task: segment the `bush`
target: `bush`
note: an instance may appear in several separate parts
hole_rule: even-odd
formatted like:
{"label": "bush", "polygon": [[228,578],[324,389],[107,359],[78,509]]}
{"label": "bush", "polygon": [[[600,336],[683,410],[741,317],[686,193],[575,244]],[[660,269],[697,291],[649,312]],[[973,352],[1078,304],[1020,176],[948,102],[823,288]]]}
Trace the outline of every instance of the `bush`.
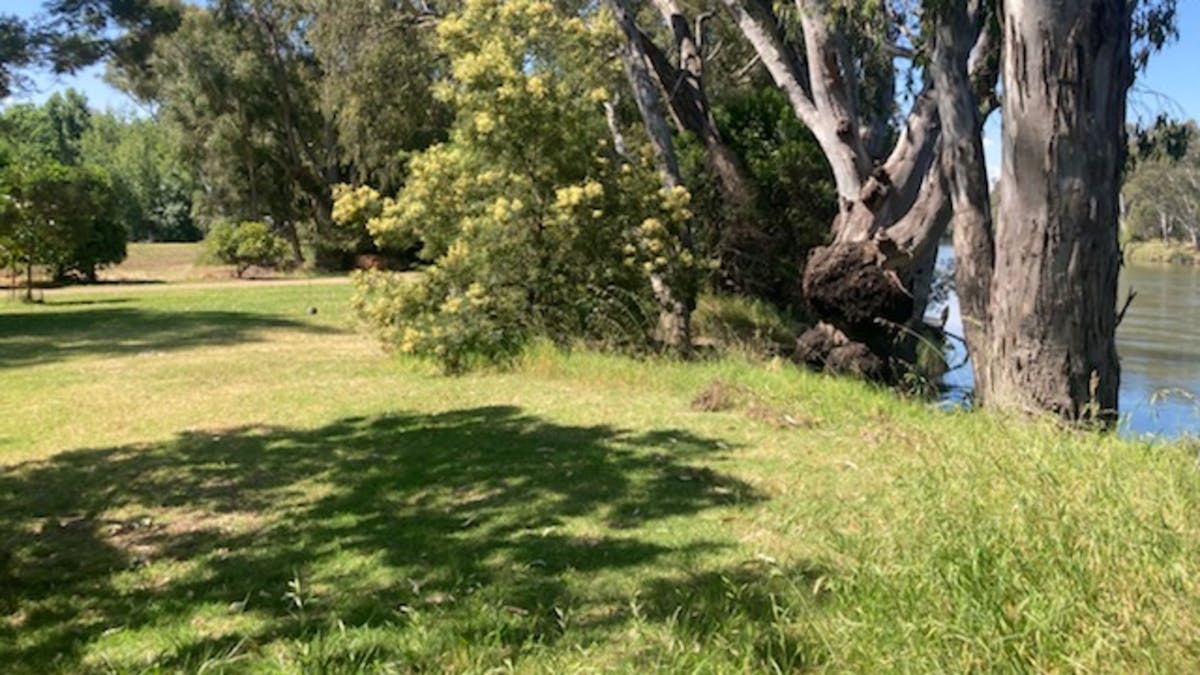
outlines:
{"label": "bush", "polygon": [[720,193],[708,165],[703,144],[685,134],[679,139],[680,161],[696,201],[696,237],[715,254],[721,264],[714,280],[716,287],[725,292],[761,298],[783,308],[802,308],[800,282],[808,250],[825,243],[837,211],[838,198],[831,171],[812,133],[797,120],[785,98],[774,86],[725,93],[712,112],[728,145],[742,161],[757,198],[753,208],[744,211],[730,207]]}
{"label": "bush", "polygon": [[109,176],[94,167],[65,166],[56,162],[46,162],[36,165],[13,165],[0,170],[0,194],[5,195],[0,210],[0,246],[7,250],[12,258],[25,261],[27,265],[46,265],[59,280],[75,275],[95,282],[98,267],[121,262],[125,257],[127,232],[117,217],[117,197]]}
{"label": "bush", "polygon": [[593,54],[611,51],[611,23],[601,15],[584,20],[541,0],[476,0],[439,24],[439,44],[455,74],[438,92],[457,112],[449,140],[412,157],[404,188],[392,198],[368,188],[339,188],[333,216],[344,228],[369,231],[382,251],[404,251],[418,245],[425,267],[419,280],[378,273],[360,274],[356,309],[392,348],[438,360],[447,371],[461,370],[474,364],[508,361],[536,338],[627,350],[649,347],[656,313],[648,275],[655,274],[685,298],[708,269],[704,261],[681,249],[678,236],[691,218],[687,190],[664,191],[649,156],[618,157],[601,108],[622,73],[617,62],[593,59]]}
{"label": "bush", "polygon": [[215,260],[236,266],[236,275],[240,278],[250,266],[273,268],[283,267],[290,262],[287,241],[273,233],[267,224],[259,221],[246,221],[237,225],[227,222],[218,222],[210,228],[206,241],[209,253]]}

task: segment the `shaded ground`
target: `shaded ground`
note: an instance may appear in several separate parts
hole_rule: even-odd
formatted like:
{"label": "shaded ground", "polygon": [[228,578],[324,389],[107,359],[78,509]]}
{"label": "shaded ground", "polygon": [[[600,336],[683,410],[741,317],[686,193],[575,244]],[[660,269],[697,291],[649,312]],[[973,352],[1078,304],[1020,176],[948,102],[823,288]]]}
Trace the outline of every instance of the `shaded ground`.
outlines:
{"label": "shaded ground", "polygon": [[[136,645],[139,632],[189,624],[170,654],[159,655],[158,667],[194,669],[211,659],[254,652],[266,644],[345,630],[385,626],[411,635],[371,646],[370,660],[395,660],[410,668],[437,670],[449,643],[461,640],[483,654],[552,643],[561,636],[639,620],[673,621],[681,631],[713,631],[735,609],[772,621],[765,585],[738,598],[728,591],[767,579],[769,570],[750,567],[681,580],[671,577],[652,579],[633,591],[642,604],[630,612],[620,571],[654,564],[668,568],[726,544],[701,539],[670,546],[643,535],[647,524],[717,508],[752,504],[760,498],[747,484],[692,463],[725,445],[675,429],[637,434],[606,427],[563,427],[513,407],[485,407],[440,414],[347,419],[315,430],[253,428],[187,433],[168,444],[75,451],[5,469],[0,476],[0,538],[6,557],[0,607],[0,670],[79,669],[88,642],[124,631]],[[347,641],[322,666],[352,666],[365,655]],[[423,642],[413,633],[418,622],[441,624],[433,638]],[[788,656],[767,643],[762,656],[775,661]],[[583,582],[593,578],[609,579],[607,587]]]}
{"label": "shaded ground", "polygon": [[227,345],[263,339],[260,331],[267,329],[290,328],[319,334],[333,332],[329,328],[270,315],[233,311],[160,311],[132,306],[128,298],[80,299],[52,303],[57,306],[79,308],[70,312],[20,311],[0,313],[0,369],[32,365],[86,355],[109,356],[176,351],[209,345]]}

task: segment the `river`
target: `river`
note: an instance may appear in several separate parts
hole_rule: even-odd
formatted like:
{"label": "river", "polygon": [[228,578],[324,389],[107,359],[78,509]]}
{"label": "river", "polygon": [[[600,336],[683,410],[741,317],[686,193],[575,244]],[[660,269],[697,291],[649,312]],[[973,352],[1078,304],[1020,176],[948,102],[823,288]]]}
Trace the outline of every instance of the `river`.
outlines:
{"label": "river", "polygon": [[[1200,434],[1200,304],[1200,267],[1168,265],[1127,265],[1122,271],[1119,297],[1123,303],[1130,287],[1137,294],[1118,329],[1118,348],[1122,369],[1119,400],[1121,433],[1128,436],[1154,435],[1169,438]],[[968,399],[973,383],[970,363],[965,363],[945,374],[945,401],[959,403]],[[950,294],[947,327],[952,334],[962,335],[962,328],[956,298]],[[962,345],[951,341],[949,359],[951,365],[966,361]],[[953,263],[951,247],[943,246],[939,251],[939,267],[948,271]],[[936,307],[931,315],[940,315],[942,307]]]}

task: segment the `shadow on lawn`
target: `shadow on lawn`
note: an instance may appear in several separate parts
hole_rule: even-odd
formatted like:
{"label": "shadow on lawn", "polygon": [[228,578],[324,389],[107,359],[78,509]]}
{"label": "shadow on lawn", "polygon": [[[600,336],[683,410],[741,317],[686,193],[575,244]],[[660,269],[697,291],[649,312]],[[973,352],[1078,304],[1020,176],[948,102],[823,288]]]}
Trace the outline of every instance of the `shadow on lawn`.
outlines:
{"label": "shadow on lawn", "polygon": [[[618,600],[581,592],[578,577],[654,564],[669,570],[725,544],[703,539],[673,547],[640,537],[647,522],[761,499],[749,485],[694,463],[726,446],[673,429],[639,435],[606,427],[562,427],[509,407],[489,407],[438,414],[346,419],[320,429],[251,428],[184,434],[168,444],[73,451],[0,471],[0,548],[6,552],[0,596],[0,672],[20,665],[56,663],[55,669],[78,669],[85,645],[108,631],[166,630],[218,614],[236,628],[239,615],[254,617],[254,627],[157,646],[159,667],[191,669],[219,654],[255,653],[256,646],[278,639],[318,640],[347,627],[384,626],[400,634],[417,613],[446,632],[444,645],[431,636],[422,647],[375,645],[365,652],[338,656],[343,667],[387,658],[419,670],[439,668],[439,651],[453,646],[500,650],[497,663],[531,645],[553,643],[566,628],[559,608],[569,608],[576,626],[629,621]],[[718,626],[729,610],[716,577],[651,582],[644,590],[656,621],[664,621],[672,596],[697,592],[707,625]],[[752,612],[763,613],[762,597],[753,597]]]}
{"label": "shadow on lawn", "polygon": [[161,352],[207,345],[233,344],[252,340],[256,331],[284,328],[321,333],[335,332],[329,328],[267,315],[239,312],[207,311],[182,311],[166,312],[110,306],[121,303],[121,299],[105,299],[101,301],[83,301],[88,304],[106,305],[99,309],[80,308],[69,311],[36,311],[0,314],[0,369],[40,364],[74,356],[91,354],[114,355]]}

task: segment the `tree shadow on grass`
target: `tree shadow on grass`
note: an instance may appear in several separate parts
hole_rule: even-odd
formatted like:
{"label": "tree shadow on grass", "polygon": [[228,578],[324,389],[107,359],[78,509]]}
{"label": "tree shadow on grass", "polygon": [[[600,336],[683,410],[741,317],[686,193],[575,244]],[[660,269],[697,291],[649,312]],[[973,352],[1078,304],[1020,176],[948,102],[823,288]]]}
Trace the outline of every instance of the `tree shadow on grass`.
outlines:
{"label": "tree shadow on grass", "polygon": [[748,484],[697,464],[728,445],[672,429],[640,435],[603,426],[577,427],[554,424],[510,407],[488,407],[437,414],[345,419],[319,429],[251,428],[185,433],[170,443],[75,451],[2,470],[0,479],[0,549],[7,559],[0,573],[0,671],[10,672],[23,663],[69,671],[82,667],[87,644],[117,630],[136,636],[210,621],[215,627],[156,650],[158,666],[187,669],[231,651],[254,652],[257,646],[281,639],[320,640],[330,626],[406,626],[421,614],[450,629],[399,655],[371,644],[341,651],[337,659],[397,658],[415,668],[438,669],[439,638],[514,654],[527,645],[552,643],[564,629],[563,607],[585,616],[591,601],[578,593],[579,577],[686,559],[726,545],[701,538],[672,546],[648,536],[644,524],[762,499]]}
{"label": "tree shadow on grass", "polygon": [[79,308],[68,311],[41,311],[0,313],[0,369],[34,365],[82,355],[120,355],[169,351],[212,345],[234,344],[254,340],[257,332],[272,329],[291,329],[317,333],[332,333],[334,329],[267,315],[243,312],[199,311],[164,312],[149,310],[107,306],[100,309]]}

